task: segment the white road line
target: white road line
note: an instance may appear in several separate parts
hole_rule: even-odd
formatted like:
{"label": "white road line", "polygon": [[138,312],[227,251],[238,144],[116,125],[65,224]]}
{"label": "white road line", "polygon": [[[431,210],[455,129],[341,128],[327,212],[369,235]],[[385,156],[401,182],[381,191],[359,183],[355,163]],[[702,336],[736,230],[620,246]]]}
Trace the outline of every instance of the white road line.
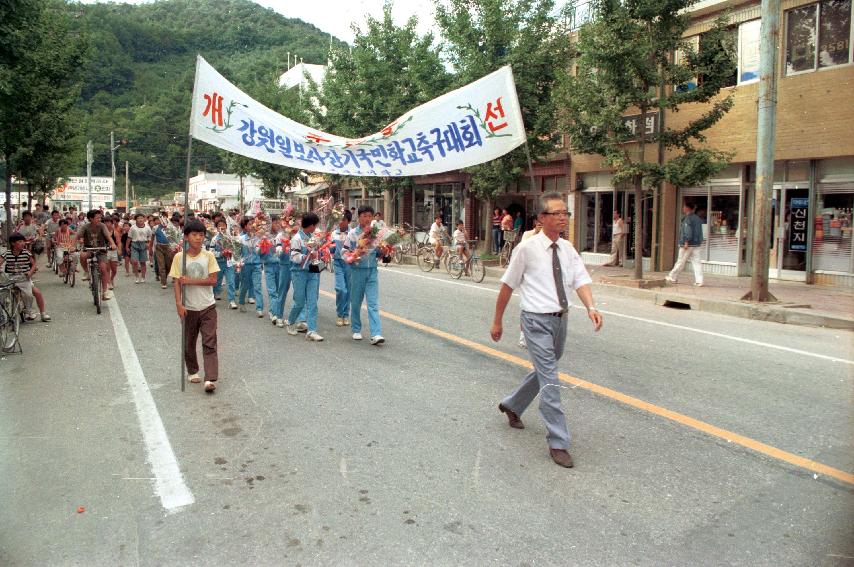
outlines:
{"label": "white road line", "polygon": [[[674,324],[600,309],[603,314],[678,329],[757,346],[768,348],[843,364],[854,365],[854,360],[830,356],[778,345],[701,329]],[[383,270],[384,273],[393,273],[413,277],[426,279],[436,282],[462,286],[496,294],[499,290],[492,288],[450,280],[443,279],[395,270]],[[573,305],[574,308],[581,309],[581,306]],[[519,296],[515,292],[513,296]]]}
{"label": "white road line", "polygon": [[107,303],[128,382],[132,393],[148,457],[154,477],[154,490],[159,497],[164,508],[170,513],[195,502],[194,496],[185,483],[169,440],[124,321],[116,298]]}

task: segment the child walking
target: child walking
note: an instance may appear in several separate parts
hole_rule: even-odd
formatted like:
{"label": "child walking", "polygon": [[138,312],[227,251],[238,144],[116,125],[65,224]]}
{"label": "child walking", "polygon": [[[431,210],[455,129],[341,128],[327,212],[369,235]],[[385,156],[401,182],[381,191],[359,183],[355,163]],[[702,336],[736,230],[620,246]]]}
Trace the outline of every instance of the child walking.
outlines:
{"label": "child walking", "polygon": [[[206,232],[206,227],[200,221],[191,220],[186,223],[183,231],[187,246],[186,271],[182,270],[184,252],[180,252],[174,256],[169,276],[173,278],[176,307],[179,316],[185,323],[185,331],[183,339],[184,359],[191,383],[200,383],[199,366],[196,351],[196,343],[200,333],[202,337],[202,343],[205,375],[204,390],[210,393],[215,390],[218,377],[217,336],[217,317],[213,288],[217,281],[219,266],[213,253],[203,249]],[[184,294],[184,305],[182,305],[182,287]]]}

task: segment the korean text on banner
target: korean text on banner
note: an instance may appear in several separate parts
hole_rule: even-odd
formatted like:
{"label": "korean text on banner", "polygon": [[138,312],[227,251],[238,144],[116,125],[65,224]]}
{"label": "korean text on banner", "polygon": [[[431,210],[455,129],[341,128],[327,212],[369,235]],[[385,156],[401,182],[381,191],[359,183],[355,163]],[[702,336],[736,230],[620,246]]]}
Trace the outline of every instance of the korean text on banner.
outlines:
{"label": "korean text on banner", "polygon": [[258,160],[305,170],[355,176],[401,177],[440,173],[480,164],[502,156],[525,142],[525,131],[511,69],[504,67],[470,84],[441,96],[408,112],[376,133],[362,138],[350,139],[312,129],[279,114],[252,99],[223,77],[200,56],[197,61],[191,116],[191,137],[229,151]]}

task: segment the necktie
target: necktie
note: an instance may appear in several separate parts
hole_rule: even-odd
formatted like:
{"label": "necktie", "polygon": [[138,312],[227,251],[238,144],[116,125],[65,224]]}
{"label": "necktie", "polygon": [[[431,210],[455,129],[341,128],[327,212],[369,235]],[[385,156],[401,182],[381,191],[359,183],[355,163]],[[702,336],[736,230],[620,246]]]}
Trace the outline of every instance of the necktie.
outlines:
{"label": "necktie", "polygon": [[552,250],[552,257],[553,275],[557,291],[558,298],[562,312],[567,312],[569,306],[565,290],[560,262],[558,255],[558,244],[554,242],[551,246]]}

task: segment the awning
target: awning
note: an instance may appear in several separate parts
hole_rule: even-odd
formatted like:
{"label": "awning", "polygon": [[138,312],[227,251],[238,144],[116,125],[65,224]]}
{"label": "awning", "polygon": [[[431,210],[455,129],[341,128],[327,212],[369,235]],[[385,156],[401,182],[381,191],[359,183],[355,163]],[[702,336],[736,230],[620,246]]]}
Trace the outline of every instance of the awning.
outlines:
{"label": "awning", "polygon": [[323,182],[318,184],[308,186],[293,193],[293,195],[298,196],[310,196],[326,191],[329,187],[328,183]]}

